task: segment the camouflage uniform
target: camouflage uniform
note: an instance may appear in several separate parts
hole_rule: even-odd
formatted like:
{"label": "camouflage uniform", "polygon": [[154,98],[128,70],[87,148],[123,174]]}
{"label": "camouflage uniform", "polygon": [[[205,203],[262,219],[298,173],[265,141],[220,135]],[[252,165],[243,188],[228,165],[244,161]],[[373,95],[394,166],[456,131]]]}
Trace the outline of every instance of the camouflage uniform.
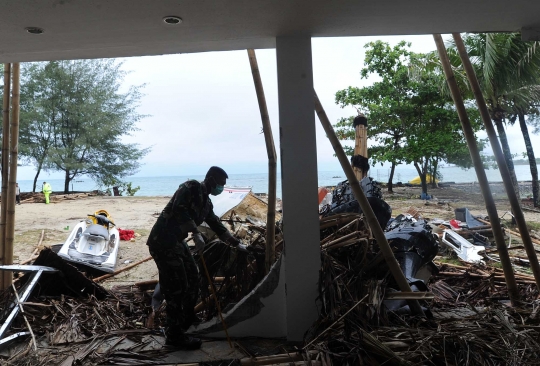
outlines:
{"label": "camouflage uniform", "polygon": [[198,297],[199,287],[198,269],[185,240],[190,232],[196,231],[198,226],[204,221],[222,240],[226,240],[232,236],[214,213],[212,204],[205,185],[197,181],[192,180],[181,184],[158,218],[150,233],[147,243],[151,255],[154,259],[159,271],[159,281],[162,293],[166,301],[166,308],[167,324],[166,335],[168,339],[176,339],[183,336],[183,326],[185,322],[195,315],[193,311]]}

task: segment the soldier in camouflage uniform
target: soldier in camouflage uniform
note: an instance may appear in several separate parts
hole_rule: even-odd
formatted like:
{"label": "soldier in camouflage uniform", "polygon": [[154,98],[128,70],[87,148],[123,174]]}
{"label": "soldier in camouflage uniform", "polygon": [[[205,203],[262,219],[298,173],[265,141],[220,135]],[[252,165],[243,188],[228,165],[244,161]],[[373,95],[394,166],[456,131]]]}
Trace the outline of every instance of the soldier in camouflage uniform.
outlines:
{"label": "soldier in camouflage uniform", "polygon": [[154,259],[158,268],[161,291],[166,301],[166,345],[190,349],[198,349],[202,343],[200,339],[186,336],[183,331],[197,319],[194,312],[199,290],[199,277],[198,269],[185,240],[191,232],[197,250],[201,251],[204,247],[204,240],[197,228],[204,220],[221,240],[233,246],[237,246],[241,242],[231,235],[213,211],[213,206],[208,194],[217,195],[221,193],[228,177],[225,171],[218,167],[211,167],[202,182],[191,180],[181,184],[158,218],[150,233],[147,243],[151,255]]}

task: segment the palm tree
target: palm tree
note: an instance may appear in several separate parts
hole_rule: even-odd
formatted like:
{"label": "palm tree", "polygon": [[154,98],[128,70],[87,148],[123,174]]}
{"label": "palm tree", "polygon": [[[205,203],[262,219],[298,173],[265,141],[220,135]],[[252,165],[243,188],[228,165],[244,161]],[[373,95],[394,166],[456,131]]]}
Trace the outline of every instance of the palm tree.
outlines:
{"label": "palm tree", "polygon": [[[538,125],[540,113],[538,106],[531,105],[525,106],[516,105],[512,112],[513,114],[508,121],[513,125],[517,119],[518,120],[525,144],[527,157],[529,162],[532,180],[532,184],[533,202],[535,207],[540,207],[540,185],[538,179],[538,172],[536,160],[528,128],[528,124],[532,124],[534,127]],[[534,133],[538,132],[536,127]]]}
{"label": "palm tree", "polygon": [[[505,123],[515,121],[516,115],[519,119],[527,148],[533,179],[533,187],[536,187],[535,205],[538,205],[538,176],[533,151],[525,121],[526,113],[540,101],[540,42],[522,42],[519,33],[490,33],[488,34],[467,34],[463,38],[470,59],[474,67],[492,119],[497,129],[503,152],[511,175],[514,188],[519,199],[520,196],[511,153],[505,129]],[[455,49],[455,45],[450,44],[450,48]]]}

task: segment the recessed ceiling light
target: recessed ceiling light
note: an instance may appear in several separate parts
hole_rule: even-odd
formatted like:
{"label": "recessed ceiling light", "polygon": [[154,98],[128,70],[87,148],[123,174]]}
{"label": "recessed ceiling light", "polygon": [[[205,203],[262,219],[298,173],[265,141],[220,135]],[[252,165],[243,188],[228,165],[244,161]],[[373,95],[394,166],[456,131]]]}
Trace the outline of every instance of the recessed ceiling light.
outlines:
{"label": "recessed ceiling light", "polygon": [[167,16],[163,18],[163,22],[168,25],[177,25],[182,23],[182,19],[180,17],[176,16]]}
{"label": "recessed ceiling light", "polygon": [[45,31],[41,28],[37,27],[26,27],[25,29],[28,33],[35,34],[41,34]]}

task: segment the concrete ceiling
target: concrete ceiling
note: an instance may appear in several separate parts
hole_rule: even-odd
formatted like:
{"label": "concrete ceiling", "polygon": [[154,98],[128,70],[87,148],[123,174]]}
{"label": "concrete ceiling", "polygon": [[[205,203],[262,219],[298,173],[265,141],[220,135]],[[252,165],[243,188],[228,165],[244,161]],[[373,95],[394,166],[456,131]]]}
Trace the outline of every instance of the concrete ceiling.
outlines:
{"label": "concrete ceiling", "polygon": [[[274,48],[276,35],[308,34],[314,37],[423,34],[474,31],[517,31],[524,27],[540,26],[540,1],[526,0],[505,1],[501,0],[380,0],[376,1],[352,0],[87,0],[0,0],[0,62],[29,61],[61,59],[115,57],[261,48]],[[173,26],[163,23],[162,17],[175,14],[184,20],[180,25]],[[45,33],[37,35],[26,32],[25,27],[41,27]]]}

